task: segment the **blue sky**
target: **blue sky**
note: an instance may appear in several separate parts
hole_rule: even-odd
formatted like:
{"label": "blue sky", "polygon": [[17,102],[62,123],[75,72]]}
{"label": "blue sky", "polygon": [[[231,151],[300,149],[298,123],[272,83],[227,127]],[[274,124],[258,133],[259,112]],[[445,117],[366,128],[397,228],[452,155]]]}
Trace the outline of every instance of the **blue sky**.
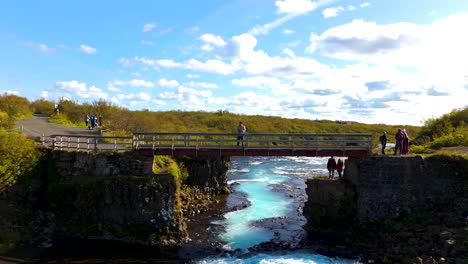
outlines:
{"label": "blue sky", "polygon": [[133,110],[146,109],[154,111],[178,110],[191,111],[216,111],[220,109],[243,114],[281,116],[291,118],[350,120],[368,123],[406,124],[419,125],[425,120],[468,105],[468,36],[465,29],[468,24],[468,1],[460,0],[443,1],[437,0],[385,1],[293,0],[181,1],[169,0],[147,1],[4,0],[0,4],[0,93],[14,93],[34,100],[42,97],[54,101],[64,97],[79,102],[90,102],[102,99]]}

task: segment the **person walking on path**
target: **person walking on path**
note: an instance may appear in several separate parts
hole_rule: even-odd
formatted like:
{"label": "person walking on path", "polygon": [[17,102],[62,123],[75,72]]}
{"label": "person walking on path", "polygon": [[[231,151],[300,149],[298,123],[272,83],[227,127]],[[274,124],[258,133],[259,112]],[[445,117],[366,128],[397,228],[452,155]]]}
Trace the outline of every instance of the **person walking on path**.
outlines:
{"label": "person walking on path", "polygon": [[402,132],[402,146],[401,153],[404,154],[408,154],[409,150],[409,137],[406,131],[406,129],[403,129]]}
{"label": "person walking on path", "polygon": [[336,169],[338,173],[339,178],[343,177],[342,176],[342,173],[344,164],[342,160],[340,159],[339,158],[336,166]]}
{"label": "person walking on path", "polygon": [[89,115],[86,115],[84,119],[85,125],[88,129],[88,126],[90,119]]}
{"label": "person walking on path", "polygon": [[403,134],[401,130],[402,129],[398,129],[397,134],[396,132],[395,137],[396,141],[394,151],[394,155],[397,155],[398,152],[400,156],[402,153],[402,152]]}
{"label": "person walking on path", "polygon": [[244,146],[244,135],[246,132],[246,126],[242,123],[244,122],[239,122],[239,125],[237,127],[237,134],[238,132],[237,141],[237,146],[239,146],[242,140],[242,146]]}
{"label": "person walking on path", "polygon": [[94,129],[96,125],[96,119],[95,115],[92,115],[90,118],[91,125],[91,129]]}
{"label": "person walking on path", "polygon": [[333,178],[334,176],[334,172],[336,168],[337,165],[335,160],[332,155],[328,160],[327,164],[327,168],[329,172],[329,178]]}
{"label": "person walking on path", "polygon": [[387,132],[384,132],[379,138],[379,140],[381,144],[382,147],[381,152],[382,155],[385,155],[385,150],[388,139],[387,136]]}
{"label": "person walking on path", "polygon": [[98,122],[99,127],[101,127],[102,129],[103,123],[102,115],[99,115]]}

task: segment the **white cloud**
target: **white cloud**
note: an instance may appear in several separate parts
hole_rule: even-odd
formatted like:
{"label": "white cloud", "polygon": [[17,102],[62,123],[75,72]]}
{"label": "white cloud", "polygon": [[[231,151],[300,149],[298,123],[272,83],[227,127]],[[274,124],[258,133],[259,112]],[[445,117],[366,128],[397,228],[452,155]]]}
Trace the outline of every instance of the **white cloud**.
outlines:
{"label": "white cloud", "polygon": [[145,101],[150,101],[151,99],[151,95],[148,95],[150,94],[143,92],[139,92],[141,93],[132,93],[125,95],[127,94],[119,94],[116,96],[118,100],[125,100],[123,99],[131,100],[135,99]]}
{"label": "white cloud", "polygon": [[343,7],[339,6],[337,7],[333,7],[324,9],[322,12],[324,18],[328,18],[335,17],[340,13],[345,10]]}
{"label": "white cloud", "polygon": [[366,2],[362,3],[361,2],[360,7],[363,8],[370,6],[370,3]]}
{"label": "white cloud", "polygon": [[196,74],[187,74],[187,76],[186,74],[187,78],[200,78],[200,75]]}
{"label": "white cloud", "polygon": [[62,81],[56,82],[54,88],[65,92],[72,92],[83,93],[87,92],[87,87],[86,83],[81,83],[75,80],[71,81]]}
{"label": "white cloud", "polygon": [[115,84],[112,83],[108,83],[107,86],[107,90],[114,92],[119,92],[121,91],[120,88],[119,88],[113,85]]}
{"label": "white cloud", "polygon": [[219,36],[211,34],[204,34],[200,36],[200,40],[201,40],[206,43],[211,44],[216,46],[221,47],[226,45],[226,43],[221,36]]}
{"label": "white cloud", "polygon": [[265,35],[269,33],[272,30],[282,25],[292,19],[296,17],[298,15],[292,14],[288,14],[273,21],[262,25],[258,25],[253,28],[249,31],[249,34],[254,35]]}
{"label": "white cloud", "polygon": [[352,11],[356,10],[356,7],[352,5],[348,5],[347,8],[348,11]]}
{"label": "white cloud", "polygon": [[84,53],[89,54],[93,54],[97,53],[97,49],[93,47],[87,45],[81,44],[79,50]]}
{"label": "white cloud", "polygon": [[20,95],[19,91],[7,90],[0,90],[0,95],[6,94],[11,95]]}
{"label": "white cloud", "polygon": [[149,32],[153,30],[156,26],[156,24],[154,23],[148,23],[144,25],[142,31],[145,32]]}
{"label": "white cloud", "polygon": [[316,1],[306,0],[278,0],[274,2],[277,9],[277,13],[285,15],[271,22],[261,25],[257,25],[248,32],[249,34],[254,35],[266,35],[272,30],[282,25],[292,19],[300,15],[306,14],[322,6],[324,6],[334,2],[336,0],[320,0]]}
{"label": "white cloud", "polygon": [[203,45],[202,45],[201,49],[204,51],[208,52],[214,49],[215,48],[211,45],[209,44],[205,44]]}
{"label": "white cloud", "polygon": [[47,91],[41,91],[40,96],[40,98],[47,99],[48,99],[49,95],[49,92]]}
{"label": "white cloud", "polygon": [[89,89],[89,94],[91,98],[96,99],[103,98],[101,99],[106,99],[108,97],[106,93],[104,93],[101,89],[94,86],[90,86]]}
{"label": "white cloud", "polygon": [[157,99],[153,99],[152,102],[153,103],[159,106],[164,106],[168,104],[165,102],[165,101]]}
{"label": "white cloud", "polygon": [[55,51],[55,48],[50,47],[46,44],[41,43],[29,42],[20,42],[19,45],[36,49],[44,53],[51,53]]}
{"label": "white cloud", "polygon": [[207,105],[207,101],[211,98],[213,92],[205,90],[198,90],[181,86],[179,86],[175,92],[165,92],[160,94],[159,97],[160,100],[175,100],[179,106],[183,109],[195,110],[193,109],[206,109]]}
{"label": "white cloud", "polygon": [[195,59],[190,59],[184,62],[176,62],[170,59],[151,59],[143,57],[135,57],[131,62],[136,62],[144,64],[150,66],[157,66],[167,68],[178,68],[183,69],[200,71],[220,74],[227,75],[231,74],[239,70],[240,66],[234,63],[230,64],[218,59],[211,60],[207,60],[203,62]]}
{"label": "white cloud", "polygon": [[281,14],[281,13],[292,14],[297,14],[306,13],[312,11],[316,9],[320,6],[328,3],[332,1],[321,1],[301,0],[278,0],[274,2],[277,8],[277,12]]}
{"label": "white cloud", "polygon": [[57,95],[57,98],[64,96],[68,98],[72,98],[76,96],[86,99],[107,99],[108,95],[99,88],[95,86],[88,87],[86,83],[81,83],[75,80],[71,81],[60,81],[56,82],[52,90],[53,93]]}
{"label": "white cloud", "polygon": [[158,85],[164,87],[175,87],[179,86],[179,85],[178,81],[174,80],[168,80],[164,78],[163,78],[158,81]]}
{"label": "white cloud", "polygon": [[133,66],[133,61],[129,59],[125,58],[119,58],[118,62],[120,62],[118,63],[125,67],[128,67]]}
{"label": "white cloud", "polygon": [[38,44],[38,47],[40,51],[45,52],[50,52],[54,50],[55,49],[53,49],[49,47],[45,44]]}
{"label": "white cloud", "polygon": [[150,88],[154,87],[154,84],[152,82],[139,79],[133,79],[129,81],[122,81],[118,80],[113,82],[114,85],[122,86],[141,87]]}
{"label": "white cloud", "polygon": [[218,87],[218,85],[214,84],[215,83],[199,82],[194,82],[192,81],[188,83],[183,84],[190,87],[202,88],[209,89],[219,88]]}
{"label": "white cloud", "polygon": [[185,31],[185,32],[193,34],[194,33],[198,32],[200,29],[200,27],[196,26],[192,26],[194,27],[187,28]]}
{"label": "white cloud", "polygon": [[281,82],[278,78],[259,76],[255,77],[251,77],[238,79],[233,79],[232,82],[234,84],[241,87],[248,87],[262,89],[285,89],[286,85],[282,83]]}
{"label": "white cloud", "polygon": [[286,49],[283,49],[282,53],[286,55],[291,58],[296,58],[296,56],[294,52],[290,49],[288,48],[284,48]]}
{"label": "white cloud", "polygon": [[461,13],[437,20],[428,25],[420,25],[409,23],[401,23],[381,25],[361,20],[354,20],[350,23],[329,29],[320,35],[311,34],[311,44],[308,48],[308,52],[312,53],[317,52],[327,56],[339,59],[386,65],[391,65],[395,67],[408,67],[428,73],[433,77],[442,76],[448,81],[461,78],[468,70],[468,36],[459,32],[464,32],[464,25],[468,24],[468,13]]}
{"label": "white cloud", "polygon": [[148,46],[152,46],[155,44],[151,41],[143,40],[141,42],[142,45]]}
{"label": "white cloud", "polygon": [[294,34],[296,32],[293,30],[289,29],[285,29],[281,32],[286,35]]}

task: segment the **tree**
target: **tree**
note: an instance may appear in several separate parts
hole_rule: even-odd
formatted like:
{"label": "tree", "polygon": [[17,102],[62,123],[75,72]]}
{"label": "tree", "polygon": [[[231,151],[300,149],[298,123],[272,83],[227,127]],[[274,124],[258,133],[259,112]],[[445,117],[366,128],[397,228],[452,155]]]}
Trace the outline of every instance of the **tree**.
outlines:
{"label": "tree", "polygon": [[36,114],[41,114],[52,115],[54,112],[54,108],[55,106],[53,102],[43,99],[40,99],[33,101],[30,106],[32,111]]}
{"label": "tree", "polygon": [[6,93],[0,96],[0,111],[8,113],[8,125],[9,127],[13,125],[15,121],[21,118],[29,116],[32,114],[29,106],[29,102],[26,98]]}

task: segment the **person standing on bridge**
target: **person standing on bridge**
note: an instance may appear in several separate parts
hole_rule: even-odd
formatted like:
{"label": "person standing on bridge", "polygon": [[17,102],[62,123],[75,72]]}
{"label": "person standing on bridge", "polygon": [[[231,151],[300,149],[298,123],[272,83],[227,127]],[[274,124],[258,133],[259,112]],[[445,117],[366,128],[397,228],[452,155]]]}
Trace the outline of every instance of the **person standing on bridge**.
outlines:
{"label": "person standing on bridge", "polygon": [[339,178],[343,177],[342,176],[342,173],[344,164],[342,160],[340,159],[339,158],[336,166],[336,169],[338,173]]}
{"label": "person standing on bridge", "polygon": [[379,140],[381,144],[382,148],[381,151],[382,155],[385,155],[385,150],[388,139],[387,136],[387,132],[384,132],[379,138]]}
{"label": "person standing on bridge", "polygon": [[237,134],[238,132],[237,141],[237,146],[239,146],[242,140],[242,146],[244,146],[244,141],[243,143],[244,137],[245,132],[246,134],[246,127],[243,123],[242,120],[237,127]]}
{"label": "person standing on bridge", "polygon": [[85,125],[88,129],[88,124],[90,120],[90,119],[89,115],[86,115],[84,119]]}
{"label": "person standing on bridge", "polygon": [[328,160],[327,164],[327,168],[329,172],[329,178],[333,178],[334,176],[334,172],[337,166],[335,159],[334,159],[332,155]]}
{"label": "person standing on bridge", "polygon": [[408,154],[409,150],[409,137],[407,131],[406,133],[406,129],[402,129],[402,137],[403,135],[402,141],[402,145],[401,152],[403,155]]}
{"label": "person standing on bridge", "polygon": [[396,144],[395,142],[394,154],[395,156],[398,152],[400,156],[402,153],[403,135],[403,134],[401,130],[402,129],[398,129],[397,133],[395,134]]}

